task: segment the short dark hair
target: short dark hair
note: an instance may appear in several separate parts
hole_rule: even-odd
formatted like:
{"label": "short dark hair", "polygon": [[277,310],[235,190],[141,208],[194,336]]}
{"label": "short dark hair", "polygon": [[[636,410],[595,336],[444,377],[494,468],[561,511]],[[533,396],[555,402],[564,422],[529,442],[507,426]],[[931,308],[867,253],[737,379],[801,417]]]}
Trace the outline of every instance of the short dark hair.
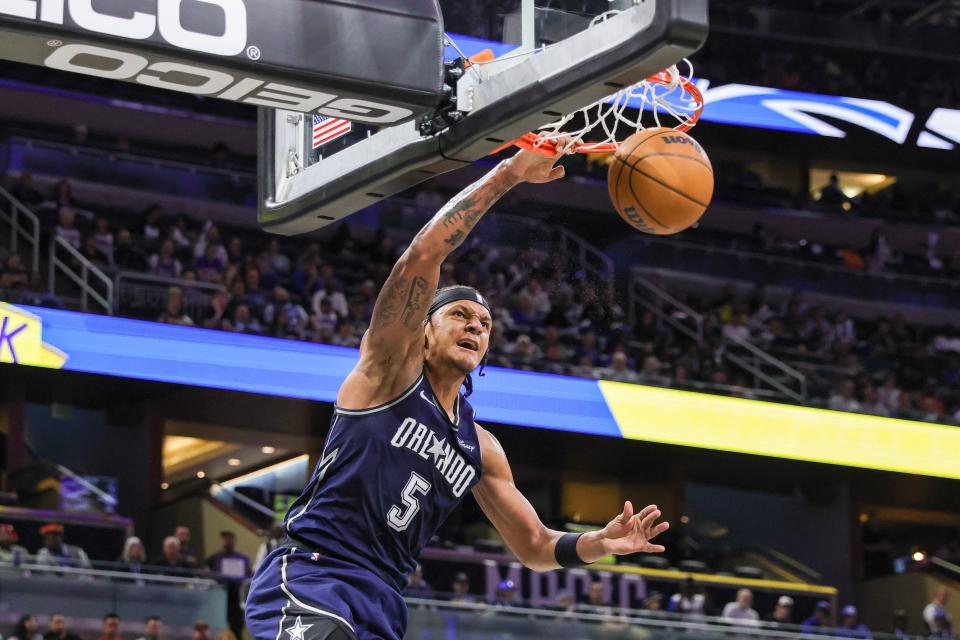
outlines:
{"label": "short dark hair", "polygon": [[147,617],[145,622],[150,623],[148,622],[155,621],[161,621],[161,617],[154,615],[152,615]]}
{"label": "short dark hair", "polygon": [[115,612],[111,612],[106,614],[103,616],[103,621],[105,621],[109,619],[115,619],[119,620],[120,616],[116,613]]}

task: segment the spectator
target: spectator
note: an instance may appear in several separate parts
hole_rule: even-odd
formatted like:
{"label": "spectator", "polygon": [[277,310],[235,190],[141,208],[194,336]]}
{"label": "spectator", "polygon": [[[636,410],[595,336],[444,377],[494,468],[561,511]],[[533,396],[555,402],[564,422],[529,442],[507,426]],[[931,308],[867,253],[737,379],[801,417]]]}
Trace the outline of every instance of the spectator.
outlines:
{"label": "spectator", "polygon": [[331,343],[338,346],[354,348],[359,347],[360,342],[360,338],[356,335],[353,323],[349,319],[344,319],[338,325],[336,333],[333,338]]}
{"label": "spectator", "polygon": [[832,395],[829,400],[828,407],[832,410],[850,412],[859,412],[861,409],[861,405],[854,396],[855,390],[855,385],[853,380],[848,379],[843,381],[840,391]]}
{"label": "spectator", "polygon": [[88,233],[83,240],[83,246],[81,253],[85,258],[97,267],[101,269],[106,269],[110,267],[110,262],[108,256],[101,251],[98,245],[96,235],[92,233]]}
{"label": "spectator", "polygon": [[622,351],[618,351],[613,354],[609,367],[600,369],[597,373],[599,378],[614,381],[635,383],[639,381],[639,377],[637,373],[629,369],[627,355]]}
{"label": "spectator", "polygon": [[235,332],[255,334],[261,334],[263,331],[263,327],[256,318],[251,315],[250,308],[247,304],[240,304],[235,307],[233,317],[230,322],[231,330]]}
{"label": "spectator", "polygon": [[56,611],[50,617],[47,632],[43,634],[43,640],[80,640],[79,636],[71,632],[67,629],[65,615]]}
{"label": "spectator", "polygon": [[121,640],[120,625],[121,621],[119,615],[115,613],[108,613],[103,617],[102,624],[102,632],[99,640]]}
{"label": "spectator", "polygon": [[941,585],[936,590],[933,600],[925,606],[922,615],[930,633],[937,631],[937,627],[935,623],[935,619],[938,613],[943,612],[946,616],[946,621],[948,624],[952,623],[951,617],[946,608],[950,598],[950,592],[946,587]]}
{"label": "spectator", "polygon": [[191,543],[191,531],[189,527],[182,525],[175,527],[174,535],[180,543],[179,553],[182,558],[194,568],[198,566],[197,554],[192,550]]}
{"label": "spectator", "polygon": [[79,250],[81,246],[81,236],[80,231],[75,227],[76,217],[76,211],[71,207],[67,206],[59,207],[58,214],[59,222],[55,229],[55,236],[61,238],[73,247]]}
{"label": "spectator", "polygon": [[194,258],[199,258],[207,254],[207,246],[212,244],[215,248],[215,257],[224,265],[228,264],[229,258],[227,252],[221,243],[219,229],[213,222],[208,220],[205,224],[201,234],[194,246]]}
{"label": "spectator", "polygon": [[869,640],[872,636],[865,624],[857,622],[858,613],[856,607],[852,605],[846,605],[841,612],[841,623],[834,632],[834,635],[840,637],[857,638]]}
{"label": "spectator", "polygon": [[468,575],[464,572],[459,572],[455,574],[451,584],[451,590],[452,594],[451,601],[463,603],[475,603],[479,600],[474,596],[470,594],[470,585]]}
{"label": "spectator", "polygon": [[501,607],[513,607],[518,605],[517,598],[517,589],[515,584],[512,580],[504,579],[498,584],[493,605]]}
{"label": "spectator", "polygon": [[706,600],[704,595],[698,592],[693,578],[687,578],[681,586],[680,591],[672,596],[668,603],[668,611],[678,613],[686,617],[699,617],[703,615],[705,611]]}
{"label": "spectator", "polygon": [[830,625],[830,613],[831,607],[828,601],[819,601],[816,605],[813,614],[801,622],[801,632],[809,634],[818,634],[827,630]]}
{"label": "spectator", "polygon": [[140,538],[135,536],[130,536],[125,541],[120,560],[125,566],[124,569],[133,573],[142,573],[142,567],[146,561],[146,555],[145,548]]}
{"label": "spectator", "polygon": [[95,220],[95,229],[93,233],[97,249],[106,257],[108,264],[112,265],[114,257],[114,237],[109,228],[109,223],[106,217],[102,215],[98,215]]}
{"label": "spectator", "polygon": [[162,231],[162,221],[163,215],[161,207],[155,203],[147,207],[142,215],[143,221],[144,219],[141,235],[147,247],[151,248],[157,246],[160,242]]}
{"label": "spectator", "polygon": [[16,183],[11,187],[10,192],[19,202],[29,209],[35,209],[45,201],[45,197],[40,191],[35,188],[32,173],[25,171],[21,173]]}
{"label": "spectator", "polygon": [[159,640],[162,624],[161,618],[157,616],[150,616],[145,620],[144,635],[138,640]]}
{"label": "spectator", "polygon": [[113,252],[113,263],[116,268],[120,270],[135,271],[147,271],[149,267],[149,262],[143,252],[132,244],[132,237],[129,229],[122,229],[117,233],[116,246]]}
{"label": "spectator", "polygon": [[210,640],[209,624],[202,620],[198,620],[194,625],[191,640]]}
{"label": "spectator", "polygon": [[0,524],[0,563],[7,563],[17,566],[29,560],[29,553],[27,549],[17,544],[18,538],[17,533],[13,525],[9,524]]}
{"label": "spectator", "polygon": [[190,575],[193,566],[181,553],[181,544],[179,539],[174,536],[169,536],[164,539],[162,547],[162,555],[152,561],[151,564],[160,570],[160,575],[183,576]]}
{"label": "spectator", "polygon": [[726,338],[735,341],[749,341],[751,337],[751,332],[748,323],[748,318],[746,313],[741,310],[733,314],[731,321],[723,326],[722,334]]}
{"label": "spectator", "polygon": [[864,399],[860,409],[863,413],[880,416],[889,416],[889,412],[885,404],[881,402],[876,391],[872,385],[868,385],[863,390]]}
{"label": "spectator", "polygon": [[168,289],[167,303],[164,312],[158,317],[157,322],[185,326],[194,326],[194,321],[182,310],[182,290],[175,286]]}
{"label": "spectator", "polygon": [[272,269],[273,272],[283,277],[287,276],[290,272],[291,264],[288,256],[281,252],[278,238],[271,238],[268,245],[268,249],[266,257],[268,266]]}
{"label": "spectator", "polygon": [[643,600],[642,607],[643,609],[650,612],[659,612],[663,610],[663,594],[657,591],[653,591]]}
{"label": "spectator", "polygon": [[588,601],[586,605],[580,608],[589,613],[601,615],[613,615],[613,609],[610,605],[609,600],[605,593],[604,586],[601,581],[592,581],[588,589]]}
{"label": "spectator", "polygon": [[42,640],[43,636],[39,632],[39,625],[35,616],[27,614],[20,617],[11,634],[7,640]]}
{"label": "spectator", "polygon": [[320,301],[318,309],[312,323],[315,330],[319,332],[323,328],[327,328],[332,335],[340,319],[338,315],[335,311],[329,298],[324,298]]}
{"label": "spectator", "polygon": [[793,624],[793,614],[794,600],[789,596],[783,594],[778,600],[774,610],[765,618],[765,621],[776,624],[781,624],[788,625]]}
{"label": "spectator", "polygon": [[172,240],[166,239],[161,243],[159,252],[152,255],[149,260],[149,270],[152,275],[169,278],[180,278],[182,271],[182,263],[175,257],[175,248]]}
{"label": "spectator", "polygon": [[251,571],[256,572],[258,568],[263,561],[269,554],[280,546],[284,536],[284,532],[282,524],[274,523],[266,533],[265,538],[259,547]]}
{"label": "spectator", "polygon": [[[302,306],[291,300],[289,292],[283,286],[276,286],[274,290],[272,300],[265,310],[265,321],[277,330],[277,335],[288,336],[302,339],[309,319],[308,315]],[[335,321],[330,329],[336,326]]]}
{"label": "spectator", "polygon": [[952,631],[952,626],[950,621],[949,614],[945,611],[938,611],[934,616],[934,626],[933,631],[928,635],[929,640],[956,640],[957,636]]}
{"label": "spectator", "polygon": [[3,270],[0,273],[0,289],[4,290],[15,291],[25,289],[29,287],[29,274],[20,257],[18,254],[12,253],[6,259]]}
{"label": "spectator", "polygon": [[194,265],[197,275],[197,279],[202,282],[219,283],[223,281],[223,275],[226,265],[219,255],[220,245],[208,243],[205,246],[203,254],[195,259]]}
{"label": "spectator", "polygon": [[312,303],[312,307],[315,313],[319,312],[321,300],[329,299],[332,309],[342,318],[347,316],[350,312],[345,294],[338,287],[337,282],[329,265],[325,265],[320,271],[320,275],[323,285],[313,296]]}
{"label": "spectator", "polygon": [[236,551],[236,535],[230,531],[221,531],[222,549],[209,557],[206,566],[226,583],[227,591],[227,616],[230,629],[239,637],[242,633],[244,628],[243,613],[240,602],[240,584],[251,575],[249,558],[245,555]]}
{"label": "spectator", "polygon": [[413,571],[410,573],[409,582],[403,594],[414,597],[427,598],[434,596],[434,588],[424,579],[421,565],[417,564]]}
{"label": "spectator", "polygon": [[83,549],[74,545],[69,545],[64,542],[64,527],[58,523],[49,523],[40,528],[40,533],[43,538],[43,547],[38,552],[35,560],[37,564],[55,567],[64,566],[86,569],[91,569],[91,564],[87,555]]}
{"label": "spectator", "polygon": [[830,175],[828,184],[822,188],[819,203],[829,210],[839,210],[844,203],[848,202],[848,198],[840,188],[838,176],[835,174]]}
{"label": "spectator", "polygon": [[54,187],[53,202],[53,207],[58,210],[62,207],[72,207],[76,205],[72,190],[72,186],[68,180],[64,179],[59,181]]}
{"label": "spectator", "polygon": [[759,621],[759,615],[756,610],[752,608],[753,597],[752,592],[748,589],[743,588],[738,590],[735,601],[728,603],[724,608],[721,617],[736,624],[750,625],[755,624]]}

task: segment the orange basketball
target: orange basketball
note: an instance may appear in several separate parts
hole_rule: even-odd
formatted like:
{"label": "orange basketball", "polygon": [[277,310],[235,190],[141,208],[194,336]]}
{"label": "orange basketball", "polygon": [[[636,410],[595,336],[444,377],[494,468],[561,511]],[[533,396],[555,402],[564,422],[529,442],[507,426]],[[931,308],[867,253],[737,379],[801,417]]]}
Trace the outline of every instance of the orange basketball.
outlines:
{"label": "orange basketball", "polygon": [[611,161],[608,176],[608,183],[611,200],[622,218],[635,228],[650,234],[665,235],[677,233],[690,227],[702,217],[712,197],[714,180],[711,163],[700,144],[687,134],[670,129],[659,128],[639,132],[622,143]]}

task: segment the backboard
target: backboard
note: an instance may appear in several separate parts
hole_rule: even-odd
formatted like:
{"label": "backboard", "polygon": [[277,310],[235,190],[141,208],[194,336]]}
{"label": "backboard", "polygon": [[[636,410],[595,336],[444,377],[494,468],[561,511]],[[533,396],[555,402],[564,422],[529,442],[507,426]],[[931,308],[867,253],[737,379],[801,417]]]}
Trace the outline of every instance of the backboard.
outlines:
{"label": "backboard", "polygon": [[[318,114],[262,107],[260,111],[260,196],[259,221],[266,230],[283,234],[303,233],[318,229],[438,174],[475,162],[516,138],[674,64],[697,50],[707,37],[707,0],[440,0],[445,37],[445,75],[440,97],[434,107],[401,122],[360,122],[326,113]],[[493,52],[493,61],[463,63],[485,51]],[[370,42],[391,37],[390,32],[366,34]]]}

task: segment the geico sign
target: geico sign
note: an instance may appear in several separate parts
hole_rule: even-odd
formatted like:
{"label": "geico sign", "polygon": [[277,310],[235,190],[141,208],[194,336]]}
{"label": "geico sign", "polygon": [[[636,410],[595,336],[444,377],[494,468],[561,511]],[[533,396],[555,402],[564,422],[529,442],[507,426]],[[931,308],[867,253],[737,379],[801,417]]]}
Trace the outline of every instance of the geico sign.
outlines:
{"label": "geico sign", "polygon": [[111,79],[132,81],[146,86],[214,97],[256,105],[292,110],[306,113],[317,112],[324,115],[373,124],[391,124],[410,117],[414,112],[404,108],[357,99],[343,98],[332,94],[246,77],[240,77],[218,70],[169,61],[152,62],[141,55],[86,44],[69,44],[57,48],[43,63],[50,68]]}
{"label": "geico sign", "polygon": [[144,40],[150,38],[158,31],[160,36],[171,45],[193,51],[224,56],[234,56],[244,51],[247,43],[247,11],[243,0],[194,0],[219,7],[223,13],[225,25],[223,35],[213,35],[192,30],[182,24],[181,7],[183,0],[157,0],[156,16],[136,10],[130,17],[121,17],[98,12],[93,6],[93,0],[0,0],[0,13],[22,18],[56,24],[64,24],[65,7],[69,12],[69,16],[77,26],[88,31],[135,40]]}

